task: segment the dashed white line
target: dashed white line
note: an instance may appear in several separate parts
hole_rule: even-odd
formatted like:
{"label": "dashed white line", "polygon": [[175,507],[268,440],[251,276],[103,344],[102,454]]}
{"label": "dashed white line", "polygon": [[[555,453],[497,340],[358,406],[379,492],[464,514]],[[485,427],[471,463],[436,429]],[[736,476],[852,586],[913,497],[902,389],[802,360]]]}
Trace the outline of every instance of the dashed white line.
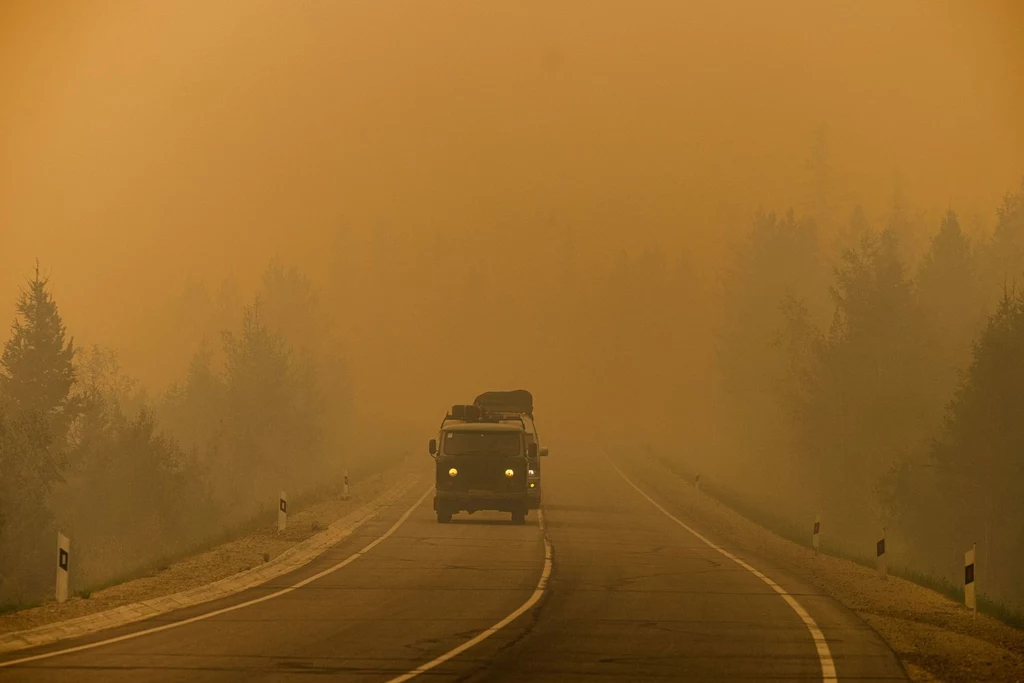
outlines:
{"label": "dashed white line", "polygon": [[[552,568],[552,547],[546,533],[543,535],[545,554],[543,569],[539,580],[532,594],[520,607],[498,622],[473,638],[432,660],[402,675],[388,680],[387,683],[403,683],[419,676],[439,666],[463,653],[494,635],[515,621],[535,606],[545,592]],[[542,532],[545,532],[544,520],[542,511],[538,510],[538,517]]]}
{"label": "dashed white line", "polygon": [[395,533],[398,529],[413,513],[433,490],[432,486],[382,535],[353,554],[328,568],[293,585],[263,596],[186,619],[100,641],[25,657],[0,662],[0,668],[13,666],[83,651],[133,639],[183,626],[237,610],[273,599],[297,590],[337,571],[357,560]]}
{"label": "dashed white line", "polygon": [[748,571],[766,584],[780,596],[800,618],[807,628],[815,645],[821,669],[823,683],[832,683],[838,681],[835,665],[829,646],[823,633],[814,619],[796,599],[770,578],[743,560],[708,539],[696,530],[672,514],[641,489],[631,480],[609,459],[609,463],[626,482],[657,509],[677,524],[689,532],[705,544]]}

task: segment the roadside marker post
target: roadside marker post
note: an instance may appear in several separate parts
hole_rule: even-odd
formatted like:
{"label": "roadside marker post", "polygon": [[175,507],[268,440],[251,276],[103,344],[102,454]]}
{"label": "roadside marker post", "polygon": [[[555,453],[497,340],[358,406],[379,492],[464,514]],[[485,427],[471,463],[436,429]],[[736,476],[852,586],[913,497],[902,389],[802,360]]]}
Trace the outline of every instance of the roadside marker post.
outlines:
{"label": "roadside marker post", "polygon": [[287,515],[287,499],[286,492],[282,490],[280,494],[278,510],[278,527],[277,525],[278,532],[282,532],[286,529]]}
{"label": "roadside marker post", "polygon": [[347,467],[344,471],[343,490],[343,497],[346,501],[349,497],[349,475]]}
{"label": "roadside marker post", "polygon": [[880,578],[887,579],[886,553],[886,547],[885,530],[883,526],[881,537],[876,544],[876,558],[877,570]]}
{"label": "roadside marker post", "polygon": [[695,487],[698,492],[700,491],[700,475],[698,472],[695,477]]}
{"label": "roadside marker post", "polygon": [[68,586],[70,555],[70,543],[69,538],[62,533],[58,532],[57,537],[57,552],[56,597],[57,603],[65,603],[68,597]]}
{"label": "roadside marker post", "polygon": [[975,619],[977,612],[975,572],[976,574],[976,544],[973,544],[971,549],[965,553],[964,566],[964,592],[965,604],[968,608],[973,610]]}
{"label": "roadside marker post", "polygon": [[816,555],[818,555],[820,551],[820,530],[821,524],[820,517],[820,513],[818,513],[815,518],[812,534],[812,545]]}

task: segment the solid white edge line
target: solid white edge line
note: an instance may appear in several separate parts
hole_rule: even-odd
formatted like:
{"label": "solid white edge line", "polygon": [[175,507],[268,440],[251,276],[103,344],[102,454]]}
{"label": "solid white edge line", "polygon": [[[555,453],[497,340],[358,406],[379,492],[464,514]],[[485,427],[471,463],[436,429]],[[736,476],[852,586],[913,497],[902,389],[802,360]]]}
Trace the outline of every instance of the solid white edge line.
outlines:
{"label": "solid white edge line", "polygon": [[657,509],[669,518],[708,546],[747,570],[775,591],[801,619],[807,628],[815,644],[821,668],[823,683],[832,683],[838,681],[835,665],[826,638],[814,619],[800,603],[782,587],[754,567],[708,539],[672,514],[641,489],[631,480],[608,458],[609,463],[626,482]]}
{"label": "solid white edge line", "polygon": [[402,524],[406,521],[433,490],[432,486],[382,535],[345,559],[316,574],[287,587],[261,597],[202,614],[186,619],[96,642],[1,662],[0,668],[13,666],[83,651],[133,639],[183,626],[270,600],[292,592],[339,570],[361,557],[395,533]]}
{"label": "solid white edge line", "polygon": [[471,639],[453,649],[405,674],[390,679],[385,683],[403,683],[419,676],[435,668],[472,648],[508,626],[535,606],[545,592],[552,568],[552,546],[547,535],[542,511],[538,509],[538,519],[543,534],[544,548],[544,563],[541,575],[537,585],[528,600],[517,609],[495,624]]}

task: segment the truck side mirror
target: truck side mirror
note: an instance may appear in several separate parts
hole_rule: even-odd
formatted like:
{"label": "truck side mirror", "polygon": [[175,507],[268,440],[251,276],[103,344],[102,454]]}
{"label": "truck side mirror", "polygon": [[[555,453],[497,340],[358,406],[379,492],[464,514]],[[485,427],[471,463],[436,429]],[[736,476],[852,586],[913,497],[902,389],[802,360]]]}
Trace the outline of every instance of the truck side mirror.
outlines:
{"label": "truck side mirror", "polygon": [[437,443],[436,439],[430,439],[428,446],[429,453],[431,456],[435,456],[437,452]]}
{"label": "truck side mirror", "polygon": [[539,456],[541,457],[545,457],[549,455],[549,449],[546,447],[541,447],[539,450]]}
{"label": "truck side mirror", "polygon": [[531,443],[527,445],[527,454],[530,459],[535,459],[538,454],[538,447],[536,443]]}

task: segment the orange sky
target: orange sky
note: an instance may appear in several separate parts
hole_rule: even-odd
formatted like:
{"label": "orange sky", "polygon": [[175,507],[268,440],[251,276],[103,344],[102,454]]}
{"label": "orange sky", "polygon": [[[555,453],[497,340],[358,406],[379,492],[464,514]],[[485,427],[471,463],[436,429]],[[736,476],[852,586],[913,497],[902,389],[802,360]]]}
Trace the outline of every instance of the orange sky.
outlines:
{"label": "orange sky", "polygon": [[[837,200],[845,209],[862,201],[874,217],[883,215],[898,185],[913,208],[936,216],[948,206],[990,221],[1001,193],[1018,186],[1024,169],[1024,6],[1015,2],[690,2],[566,2],[350,2],[188,1],[153,3],[7,0],[0,10],[0,315],[38,256],[50,274],[67,320],[78,337],[122,348],[133,373],[163,380],[139,330],[152,309],[178,292],[188,275],[216,279],[230,271],[249,283],[275,253],[324,278],[337,260],[338,231],[345,230],[350,244],[443,231],[477,236],[450,247],[472,261],[474,249],[499,247],[513,232],[550,247],[572,228],[587,259],[605,259],[618,248],[662,242],[711,263],[724,242],[745,228],[754,209],[807,205],[807,163],[815,130],[827,127]],[[358,253],[349,267],[371,267]]]}

